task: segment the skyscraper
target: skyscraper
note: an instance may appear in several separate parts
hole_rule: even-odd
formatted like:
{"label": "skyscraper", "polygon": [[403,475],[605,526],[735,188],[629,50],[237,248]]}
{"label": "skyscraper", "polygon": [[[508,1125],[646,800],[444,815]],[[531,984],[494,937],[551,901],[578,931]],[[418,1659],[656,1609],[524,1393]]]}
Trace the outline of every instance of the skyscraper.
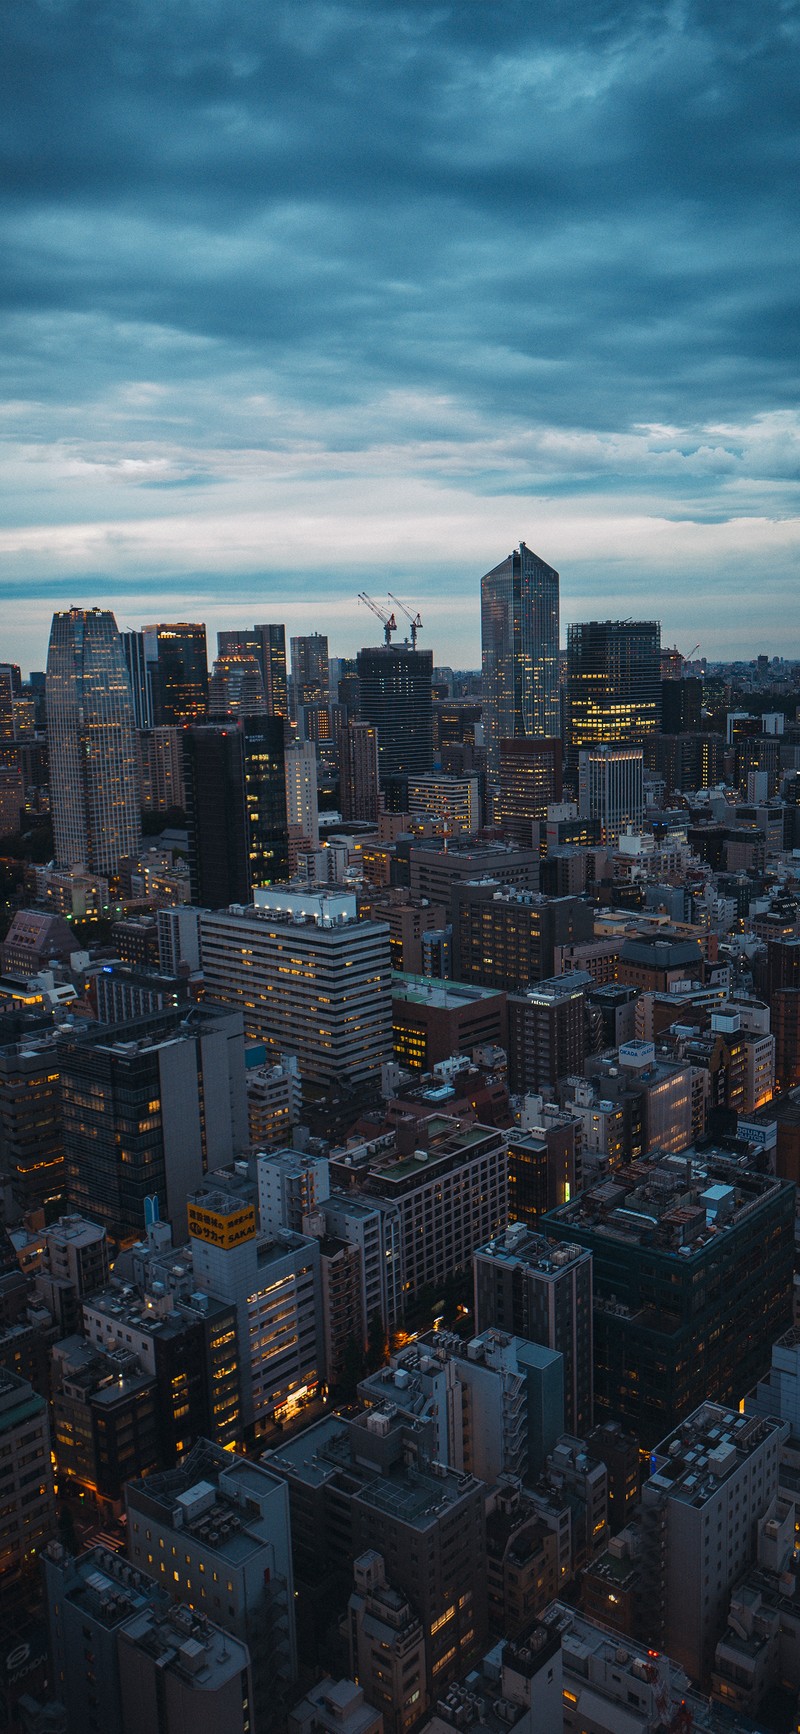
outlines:
{"label": "skyscraper", "polygon": [[189,862],[193,902],[216,909],[234,902],[247,903],[255,887],[286,878],[288,867],[288,839],[282,718],[263,715],[242,717],[225,723],[200,724],[184,732],[184,770],[189,840]]}
{"label": "skyscraper", "polygon": [[531,844],[533,823],[546,818],[548,804],[560,802],[562,794],[562,745],[560,739],[531,737],[524,740],[501,740],[499,756],[499,795],[495,807],[496,818],[507,833],[525,846]]}
{"label": "skyscraper", "polygon": [[253,653],[238,652],[221,653],[215,662],[209,686],[208,715],[214,717],[267,715],[267,707],[260,661]]}
{"label": "skyscraper", "polygon": [[82,866],[96,873],[114,873],[121,857],[135,852],[140,826],[137,755],[131,690],[116,622],[111,611],[74,609],[54,615],[48,652],[47,683],[48,732],[55,860],[62,867]]}
{"label": "skyscraper", "polygon": [[433,751],[432,651],[417,650],[406,644],[389,644],[360,650],[357,659],[357,671],[361,693],[361,718],[377,730],[379,771],[381,782],[389,776],[424,775],[432,769]]}
{"label": "skyscraper", "polygon": [[567,721],[569,761],[574,769],[580,749],[598,744],[639,743],[659,728],[661,700],[660,645],[660,622],[627,620],[572,623],[568,630]]}
{"label": "skyscraper", "polygon": [[599,821],[602,843],[616,843],[624,829],[641,830],[644,820],[643,756],[641,747],[597,745],[579,753],[579,810],[582,818]]}
{"label": "skyscraper", "polygon": [[303,839],[313,848],[319,848],[319,824],[316,750],[313,741],[294,742],[285,750],[287,819],[294,838]]}
{"label": "skyscraper", "polygon": [[379,801],[379,760],[377,730],[368,723],[349,720],[337,733],[340,779],[340,807],[343,821],[361,820],[373,823],[377,821]]}
{"label": "skyscraper", "polygon": [[329,699],[329,667],[328,640],[326,636],[315,632],[311,635],[291,637],[291,658],[294,708],[292,714],[297,715],[299,707],[307,705],[327,704]]}
{"label": "skyscraper", "polygon": [[140,730],[149,729],[152,725],[152,700],[150,682],[150,667],[147,655],[147,644],[144,632],[131,630],[120,633],[123,654],[129,678],[136,727]]}
{"label": "skyscraper", "polygon": [[523,544],[481,579],[481,618],[483,685],[483,716],[489,773],[498,774],[500,740],[557,736],[560,732],[558,676],[559,636],[559,574]]}
{"label": "skyscraper", "polygon": [[218,655],[254,655],[258,660],[263,679],[267,712],[271,715],[288,716],[287,678],[285,632],[284,624],[265,623],[257,624],[251,629],[221,630],[217,635]]}
{"label": "skyscraper", "polygon": [[206,715],[208,696],[208,679],[206,629],[202,623],[185,623],[151,625],[143,629],[147,659],[150,666],[150,680],[152,700],[152,720],[157,725],[190,722]]}

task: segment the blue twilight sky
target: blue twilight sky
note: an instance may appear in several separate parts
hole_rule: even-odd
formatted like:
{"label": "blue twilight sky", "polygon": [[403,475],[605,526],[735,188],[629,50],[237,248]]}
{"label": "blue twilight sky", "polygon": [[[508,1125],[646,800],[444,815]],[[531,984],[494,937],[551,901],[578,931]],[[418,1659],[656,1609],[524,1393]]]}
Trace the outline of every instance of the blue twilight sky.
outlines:
{"label": "blue twilight sky", "polygon": [[121,626],[184,616],[218,625],[284,618],[291,630],[326,629],[340,654],[376,637],[355,593],[395,591],[421,608],[436,660],[475,665],[479,658],[478,577],[523,538],[562,572],[562,619],[658,612],[668,641],[716,655],[800,652],[797,359],[800,13],[794,0],[84,0],[4,0],[1,413],[4,493],[0,516],[1,655],[42,667],[53,606],[112,604]]}

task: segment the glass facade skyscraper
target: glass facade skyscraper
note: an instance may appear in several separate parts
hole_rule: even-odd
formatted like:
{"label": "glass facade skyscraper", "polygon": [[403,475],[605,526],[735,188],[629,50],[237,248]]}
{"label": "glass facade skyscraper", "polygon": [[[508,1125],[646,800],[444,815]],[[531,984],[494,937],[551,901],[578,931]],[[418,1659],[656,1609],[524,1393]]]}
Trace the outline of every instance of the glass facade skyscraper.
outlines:
{"label": "glass facade skyscraper", "polygon": [[185,730],[183,739],[192,902],[215,909],[250,901],[253,889],[288,877],[288,836],[282,719],[264,715],[232,719],[224,723],[204,723]]}
{"label": "glass facade skyscraper", "polygon": [[574,767],[579,750],[601,744],[640,743],[659,728],[661,704],[660,622],[623,620],[574,623],[568,628],[567,742],[570,761]]}
{"label": "glass facade skyscraper", "polygon": [[424,774],[432,769],[433,749],[432,652],[415,649],[406,644],[390,644],[359,650],[357,658],[357,675],[360,683],[362,720],[377,730],[379,775],[382,782],[388,777]]}
{"label": "glass facade skyscraper", "polygon": [[560,732],[558,665],[559,651],[559,574],[522,542],[519,548],[481,579],[481,612],[484,734],[489,772],[495,776],[499,773],[500,743],[503,739],[558,736]]}
{"label": "glass facade skyscraper", "polygon": [[143,631],[147,659],[150,664],[150,677],[153,721],[155,725],[179,724],[200,719],[206,714],[208,698],[208,675],[206,629],[204,624],[184,622],[145,627]]}
{"label": "glass facade skyscraper", "polygon": [[135,852],[140,829],[138,773],[133,703],[121,641],[113,612],[75,608],[54,615],[49,643],[46,686],[51,800],[56,864],[66,867],[81,866],[97,873],[114,874],[121,857]]}

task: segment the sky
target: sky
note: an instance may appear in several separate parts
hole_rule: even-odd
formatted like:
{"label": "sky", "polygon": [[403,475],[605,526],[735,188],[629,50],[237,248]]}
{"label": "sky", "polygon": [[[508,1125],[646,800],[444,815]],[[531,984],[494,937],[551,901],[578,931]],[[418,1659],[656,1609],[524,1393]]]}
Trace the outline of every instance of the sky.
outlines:
{"label": "sky", "polygon": [[479,577],[523,539],[561,572],[562,639],[570,618],[660,616],[665,641],[715,657],[800,653],[798,329],[800,10],[796,0],[349,0],[3,0],[1,270],[0,658],[42,668],[54,607],[111,605],[121,627],[177,618],[205,618],[210,629],[282,618],[290,631],[328,630],[332,653],[349,654],[379,634],[355,596],[393,591],[420,611],[436,663],[479,664]]}

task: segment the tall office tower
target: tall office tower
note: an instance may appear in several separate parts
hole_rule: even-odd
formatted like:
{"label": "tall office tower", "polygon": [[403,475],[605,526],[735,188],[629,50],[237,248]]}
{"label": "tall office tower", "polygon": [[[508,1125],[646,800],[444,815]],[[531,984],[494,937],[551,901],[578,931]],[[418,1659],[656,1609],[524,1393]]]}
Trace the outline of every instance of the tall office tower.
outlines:
{"label": "tall office tower", "polygon": [[51,1217],[63,1200],[65,1185],[65,1165],[60,1090],[60,1052],[63,1040],[48,1031],[0,1048],[0,1169],[11,1184],[15,1203],[21,1212],[41,1210]]}
{"label": "tall office tower", "polygon": [[254,656],[258,662],[262,676],[267,712],[271,715],[288,716],[285,628],[282,624],[258,624],[250,629],[224,630],[217,633],[218,657],[237,656]]}
{"label": "tall office tower", "polygon": [[146,1197],[158,1195],[161,1216],[172,1221],[176,1243],[186,1231],[186,1195],[209,1172],[233,1160],[248,1143],[243,1033],[241,1018],[210,1006],[197,1006],[181,1020],[181,1011],[154,1015],[131,1024],[104,1027],[98,1036],[64,1051],[61,1063],[62,1108],[69,1207],[103,1224],[114,1236],[142,1238]]}
{"label": "tall office tower", "polygon": [[319,848],[319,826],[316,749],[312,741],[295,742],[287,748],[285,755],[286,805],[288,823],[296,837],[305,839],[314,848]]}
{"label": "tall office tower", "polygon": [[182,731],[175,725],[137,730],[137,740],[142,806],[145,811],[167,811],[172,808],[183,808],[185,804]]}
{"label": "tall office tower", "polygon": [[266,1041],[271,1059],[287,1053],[297,1055],[303,1079],[324,1089],[331,1085],[378,1086],[382,1066],[392,1055],[390,946],[388,927],[378,922],[357,920],[355,896],[276,891],[262,893],[266,903],[246,912],[202,913],[201,946],[208,998],[241,1008],[248,1033]]}
{"label": "tall office tower", "polygon": [[339,658],[338,663],[338,678],[335,695],[338,703],[345,708],[347,720],[356,720],[360,712],[360,683],[358,677],[356,658]]}
{"label": "tall office tower", "polygon": [[504,1236],[477,1249],[473,1256],[476,1328],[479,1332],[489,1326],[546,1346],[564,1356],[564,1413],[567,1433],[585,1438],[593,1423],[592,1259],[582,1246],[556,1244],[518,1222],[509,1226]]}
{"label": "tall office tower", "polygon": [[268,711],[270,715],[289,718],[285,632],[285,625],[276,623],[256,624],[254,630],[261,642],[261,660]]}
{"label": "tall office tower", "polygon": [[506,832],[525,846],[530,846],[532,839],[532,822],[546,819],[548,806],[561,801],[563,748],[559,738],[502,739],[499,746],[499,794],[495,806],[497,821]]}
{"label": "tall office tower", "polygon": [[371,823],[377,822],[379,803],[379,758],[377,730],[368,722],[350,721],[339,731],[337,739],[340,777],[340,808],[343,821],[361,820]]}
{"label": "tall office tower", "polygon": [[288,836],[282,719],[264,715],[237,719],[228,723],[200,724],[184,731],[184,773],[189,841],[189,866],[193,903],[219,909],[233,902],[247,903],[255,887],[286,879],[288,867]]}
{"label": "tall office tower", "polygon": [[481,618],[483,689],[483,719],[489,774],[498,775],[501,740],[560,735],[560,709],[558,675],[559,647],[559,574],[523,544],[481,579]]}
{"label": "tall office tower", "polygon": [[601,744],[640,743],[660,727],[661,685],[660,660],[660,622],[635,620],[574,623],[568,627],[567,718],[568,761],[575,767],[579,750]]}
{"label": "tall office tower", "polygon": [[290,642],[293,696],[293,712],[296,717],[299,707],[307,705],[326,705],[329,701],[329,661],[327,636],[315,632],[310,635],[292,637]]}
{"label": "tall office tower", "polygon": [[641,830],[644,820],[643,757],[642,748],[605,745],[597,745],[579,752],[579,809],[581,818],[599,821],[601,840],[604,844],[617,842],[622,831],[628,829]]}
{"label": "tall office tower", "polygon": [[361,717],[378,731],[379,779],[410,774],[419,775],[431,771],[433,762],[432,651],[416,650],[402,643],[360,649],[357,658],[357,671],[361,689]]}
{"label": "tall office tower", "polygon": [[123,654],[128,674],[134,711],[135,725],[138,730],[149,729],[152,725],[152,700],[150,684],[150,669],[144,632],[131,630],[120,633]]}
{"label": "tall office tower", "polygon": [[178,623],[148,626],[143,629],[146,656],[150,667],[150,683],[152,699],[152,719],[155,725],[192,722],[206,715],[208,696],[208,678],[206,628],[202,623]]}
{"label": "tall office tower", "polygon": [[120,857],[135,853],[140,829],[138,774],[133,704],[119,633],[111,611],[74,609],[53,615],[48,655],[47,680],[48,733],[55,858],[60,867],[82,866],[94,872],[115,873]]}
{"label": "tall office tower", "polygon": [[210,718],[267,715],[267,706],[262,673],[259,661],[255,655],[238,652],[220,655],[215,662],[209,686],[208,714]]}
{"label": "tall office tower", "polygon": [[701,728],[703,681],[695,676],[676,679],[672,678],[661,679],[661,731],[667,735],[680,735],[699,732]]}

